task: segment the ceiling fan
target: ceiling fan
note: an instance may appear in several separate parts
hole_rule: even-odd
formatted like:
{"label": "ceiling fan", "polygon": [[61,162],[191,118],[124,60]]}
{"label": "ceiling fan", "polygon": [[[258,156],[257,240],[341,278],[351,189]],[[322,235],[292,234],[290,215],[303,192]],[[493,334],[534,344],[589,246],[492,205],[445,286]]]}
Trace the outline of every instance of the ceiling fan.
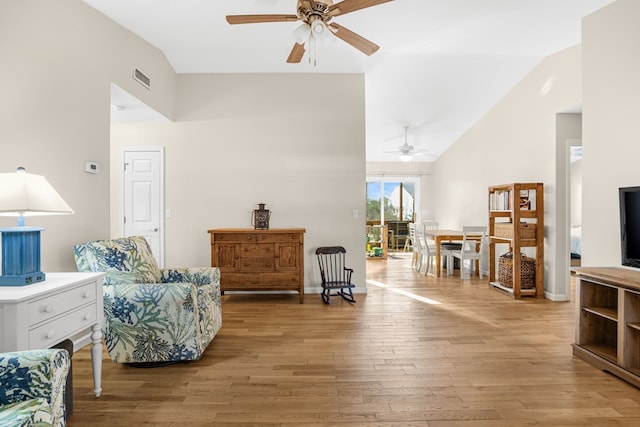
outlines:
{"label": "ceiling fan", "polygon": [[310,49],[309,62],[315,63],[315,55],[317,50],[318,42],[322,43],[330,41],[334,36],[346,42],[367,55],[371,55],[379,49],[378,45],[336,23],[330,21],[335,17],[388,2],[394,0],[344,0],[334,4],[333,0],[297,0],[297,15],[277,14],[233,15],[227,15],[226,19],[229,24],[241,24],[275,22],[289,22],[302,21],[302,23],[294,32],[295,43],[287,59],[288,63],[300,63],[306,51],[305,45]]}
{"label": "ceiling fan", "polygon": [[404,145],[399,146],[397,150],[389,151],[384,152],[389,153],[398,154],[401,161],[409,162],[414,156],[419,155],[428,154],[429,152],[425,150],[415,150],[414,145],[409,145],[407,141],[407,137],[409,126],[405,125],[404,127]]}

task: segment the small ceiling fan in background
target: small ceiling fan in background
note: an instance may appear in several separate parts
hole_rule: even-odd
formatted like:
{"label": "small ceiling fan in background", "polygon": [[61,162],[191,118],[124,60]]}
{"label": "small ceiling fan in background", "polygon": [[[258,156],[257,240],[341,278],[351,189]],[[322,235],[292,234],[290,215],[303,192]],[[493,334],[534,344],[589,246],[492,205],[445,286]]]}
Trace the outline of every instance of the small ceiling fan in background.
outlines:
{"label": "small ceiling fan in background", "polygon": [[400,160],[406,162],[412,160],[414,156],[429,154],[429,151],[425,150],[415,150],[414,146],[408,144],[407,135],[408,135],[409,125],[403,126],[404,132],[404,145],[399,146],[397,150],[389,151],[385,151],[385,153],[393,154],[397,154]]}
{"label": "small ceiling fan in background", "polygon": [[300,63],[308,47],[309,51],[309,62],[316,64],[317,44],[330,42],[334,36],[344,41],[367,55],[371,55],[378,50],[379,46],[363,37],[340,25],[330,21],[335,17],[388,2],[394,0],[345,0],[335,3],[331,0],[297,0],[297,14],[267,14],[245,15],[229,15],[225,17],[229,24],[245,24],[275,22],[289,22],[302,21],[302,23],[293,33],[295,44],[287,59],[287,63]]}

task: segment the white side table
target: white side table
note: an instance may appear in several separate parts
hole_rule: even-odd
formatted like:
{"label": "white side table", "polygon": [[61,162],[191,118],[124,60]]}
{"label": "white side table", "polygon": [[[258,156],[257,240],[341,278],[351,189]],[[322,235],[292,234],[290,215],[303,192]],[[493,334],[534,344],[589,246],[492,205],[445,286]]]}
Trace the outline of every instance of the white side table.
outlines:
{"label": "white side table", "polygon": [[26,286],[0,286],[0,352],[4,352],[48,348],[68,338],[74,343],[74,352],[91,342],[92,367],[94,384],[94,392],[97,398],[101,393],[102,335],[101,328],[103,320],[103,291],[104,273],[84,273],[75,272],[71,273],[46,273],[46,280]]}

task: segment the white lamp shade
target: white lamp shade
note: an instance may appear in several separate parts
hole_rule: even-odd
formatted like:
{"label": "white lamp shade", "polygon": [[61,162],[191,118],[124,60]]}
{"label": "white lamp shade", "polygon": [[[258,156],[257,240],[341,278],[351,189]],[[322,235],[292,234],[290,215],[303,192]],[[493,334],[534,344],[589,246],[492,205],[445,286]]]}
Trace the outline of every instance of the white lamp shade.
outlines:
{"label": "white lamp shade", "polygon": [[61,214],[70,214],[74,212],[43,176],[26,173],[23,169],[13,173],[0,173],[0,216],[27,216]]}
{"label": "white lamp shade", "polygon": [[408,162],[408,161],[412,160],[413,156],[414,155],[408,154],[404,154],[404,153],[399,155],[399,159],[404,162]]}
{"label": "white lamp shade", "polygon": [[303,23],[295,29],[293,33],[293,37],[297,44],[304,44],[307,40],[311,32],[311,28],[310,27],[307,23]]}

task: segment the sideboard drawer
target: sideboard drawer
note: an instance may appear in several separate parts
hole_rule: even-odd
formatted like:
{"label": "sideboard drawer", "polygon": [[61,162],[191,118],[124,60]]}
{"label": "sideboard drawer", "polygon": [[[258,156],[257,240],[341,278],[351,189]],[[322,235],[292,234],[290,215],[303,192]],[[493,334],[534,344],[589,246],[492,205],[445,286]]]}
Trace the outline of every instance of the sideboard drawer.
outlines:
{"label": "sideboard drawer", "polygon": [[247,242],[256,242],[256,233],[216,233],[212,235],[212,243],[215,239],[216,242],[220,241],[223,242],[234,242],[238,243]]}
{"label": "sideboard drawer", "polygon": [[275,266],[273,257],[246,257],[239,260],[240,271],[245,272],[263,272],[274,271]]}
{"label": "sideboard drawer", "polygon": [[68,336],[74,332],[81,330],[91,325],[96,323],[96,305],[92,304],[75,310],[59,318],[38,327],[29,332],[29,338],[30,348],[47,348],[61,341],[64,337]]}
{"label": "sideboard drawer", "polygon": [[272,242],[302,242],[303,236],[301,233],[260,233],[260,232],[256,234],[256,238],[258,242],[263,242],[267,241]]}
{"label": "sideboard drawer", "polygon": [[29,303],[29,327],[64,313],[76,307],[96,301],[96,289],[95,282],[91,282],[42,299],[36,300]]}
{"label": "sideboard drawer", "polygon": [[274,248],[273,244],[241,244],[241,251],[242,257],[274,257]]}

